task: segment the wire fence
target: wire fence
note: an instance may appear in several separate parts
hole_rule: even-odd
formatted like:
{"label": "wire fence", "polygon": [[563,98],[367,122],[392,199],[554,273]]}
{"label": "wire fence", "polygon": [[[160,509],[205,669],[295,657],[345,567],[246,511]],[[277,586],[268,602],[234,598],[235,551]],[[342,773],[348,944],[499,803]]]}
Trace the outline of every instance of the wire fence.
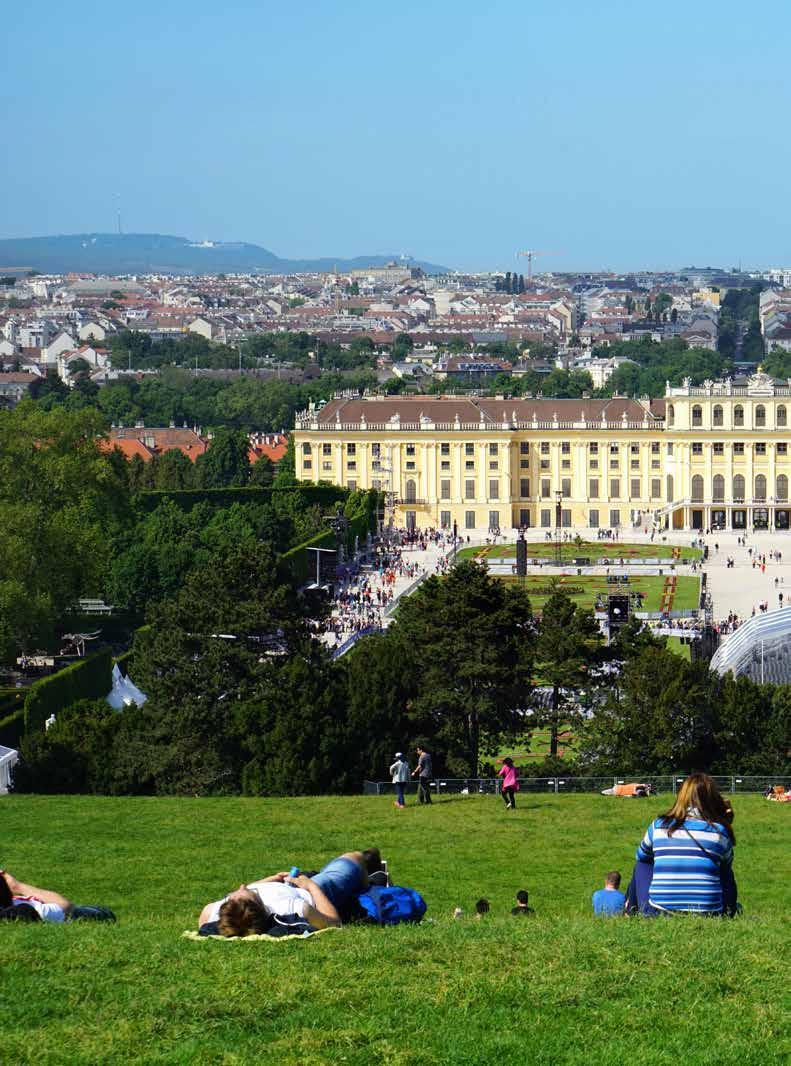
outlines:
{"label": "wire fence", "polygon": [[[633,775],[629,777],[613,776],[585,777],[554,777],[542,778],[520,777],[519,788],[522,793],[550,793],[555,794],[578,793],[597,793],[620,784],[635,781],[651,784],[656,792],[675,793],[687,775],[682,773],[669,775]],[[758,793],[776,785],[791,787],[791,775],[712,775],[721,791],[736,793]],[[451,778],[441,777],[432,781],[430,786],[434,795],[447,795],[498,794],[501,787],[501,778]],[[363,793],[370,795],[387,795],[395,793],[396,786],[388,781],[367,781],[363,782]],[[405,785],[405,793],[417,792],[417,782],[410,782]]]}

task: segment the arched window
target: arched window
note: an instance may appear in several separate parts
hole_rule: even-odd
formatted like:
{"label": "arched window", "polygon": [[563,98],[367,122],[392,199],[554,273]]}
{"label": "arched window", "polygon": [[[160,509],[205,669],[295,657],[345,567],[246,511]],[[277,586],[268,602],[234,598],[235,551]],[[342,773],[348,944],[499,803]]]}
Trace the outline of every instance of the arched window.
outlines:
{"label": "arched window", "polygon": [[725,496],[725,481],[724,476],[719,474],[714,476],[713,481],[713,502],[724,502]]}
{"label": "arched window", "polygon": [[733,499],[737,502],[743,502],[745,494],[745,478],[741,475],[735,475],[733,479]]}
{"label": "arched window", "polygon": [[673,425],[675,416],[674,408],[674,404],[669,404],[667,409],[668,423],[669,425]]}
{"label": "arched window", "polygon": [[766,423],[766,414],[765,405],[759,404],[755,409],[755,427],[765,427]]}
{"label": "arched window", "polygon": [[778,427],[787,427],[787,410],[785,405],[781,404],[776,409],[776,423]]}
{"label": "arched window", "polygon": [[414,503],[417,497],[416,492],[416,484],[414,480],[408,479],[405,485],[405,502],[410,503]]}
{"label": "arched window", "polygon": [[759,474],[755,478],[754,499],[762,501],[766,500],[767,486],[767,479],[763,474]]}
{"label": "arched window", "polygon": [[742,405],[739,404],[734,407],[734,426],[740,427],[744,427],[744,410]]}
{"label": "arched window", "polygon": [[721,405],[718,404],[713,406],[713,425],[716,427],[723,427],[723,409]]}
{"label": "arched window", "polygon": [[691,498],[692,502],[703,502],[704,494],[704,483],[702,475],[694,475],[691,480]]}
{"label": "arched window", "polygon": [[667,475],[666,480],[666,489],[667,501],[668,503],[673,502],[674,496],[674,484],[672,475]]}
{"label": "arched window", "polygon": [[702,427],[702,406],[695,404],[692,408],[692,427]]}
{"label": "arched window", "polygon": [[776,481],[776,499],[784,502],[788,500],[788,479],[786,475],[782,474],[777,476]]}

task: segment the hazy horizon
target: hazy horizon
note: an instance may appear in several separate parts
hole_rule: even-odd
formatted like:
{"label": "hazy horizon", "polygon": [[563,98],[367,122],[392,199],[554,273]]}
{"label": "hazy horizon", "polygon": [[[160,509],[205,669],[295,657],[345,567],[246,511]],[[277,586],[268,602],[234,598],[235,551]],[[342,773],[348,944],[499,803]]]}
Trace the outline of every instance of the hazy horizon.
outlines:
{"label": "hazy horizon", "polygon": [[202,1],[172,0],[166,7],[146,0],[112,15],[91,2],[71,9],[47,1],[16,11],[4,35],[4,194],[0,201],[0,234],[4,237],[115,232],[119,205],[124,231],[260,244],[284,259],[403,254],[462,270],[527,270],[517,250],[542,249],[535,270],[662,270],[697,264],[766,268],[791,262],[791,224],[781,215],[789,150],[779,135],[788,109],[789,81],[783,73],[791,11],[777,0],[769,0],[750,18],[733,0],[690,8],[675,0],[656,11],[613,0],[603,9],[574,0],[560,8],[546,1],[493,0],[487,7],[444,0],[375,10],[355,0],[317,11],[235,1],[221,10]]}

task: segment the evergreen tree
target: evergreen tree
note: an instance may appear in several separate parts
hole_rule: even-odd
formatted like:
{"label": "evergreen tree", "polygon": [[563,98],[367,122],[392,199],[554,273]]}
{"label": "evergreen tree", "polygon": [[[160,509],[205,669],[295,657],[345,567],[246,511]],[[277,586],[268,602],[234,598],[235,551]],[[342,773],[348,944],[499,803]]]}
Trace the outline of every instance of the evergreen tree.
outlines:
{"label": "evergreen tree", "polygon": [[575,716],[575,708],[584,692],[596,684],[596,667],[603,659],[603,638],[591,611],[577,606],[568,595],[557,589],[546,601],[542,609],[535,649],[537,678],[551,689],[550,707],[539,714],[540,721],[550,727],[550,757],[558,755],[558,735],[560,726]]}
{"label": "evergreen tree", "polygon": [[531,643],[534,628],[528,597],[522,588],[508,585],[490,576],[485,566],[467,560],[454,567],[446,577],[431,576],[418,591],[400,604],[396,623],[389,636],[398,641],[403,662],[412,662],[416,677],[415,694],[408,709],[415,727],[434,741],[438,740],[446,749],[452,772],[477,775],[482,745],[494,749],[505,736],[512,735],[524,724],[519,712],[526,707],[532,666]]}

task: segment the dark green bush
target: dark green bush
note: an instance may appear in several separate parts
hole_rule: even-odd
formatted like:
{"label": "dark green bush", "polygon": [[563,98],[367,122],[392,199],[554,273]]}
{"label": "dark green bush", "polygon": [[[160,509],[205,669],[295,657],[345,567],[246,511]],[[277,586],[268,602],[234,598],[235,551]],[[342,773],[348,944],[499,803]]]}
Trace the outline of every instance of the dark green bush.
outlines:
{"label": "dark green bush", "polygon": [[24,707],[25,731],[26,735],[43,728],[47,718],[53,713],[57,716],[61,711],[79,700],[96,699],[107,696],[111,688],[112,649],[108,647],[33,684],[28,691]]}

